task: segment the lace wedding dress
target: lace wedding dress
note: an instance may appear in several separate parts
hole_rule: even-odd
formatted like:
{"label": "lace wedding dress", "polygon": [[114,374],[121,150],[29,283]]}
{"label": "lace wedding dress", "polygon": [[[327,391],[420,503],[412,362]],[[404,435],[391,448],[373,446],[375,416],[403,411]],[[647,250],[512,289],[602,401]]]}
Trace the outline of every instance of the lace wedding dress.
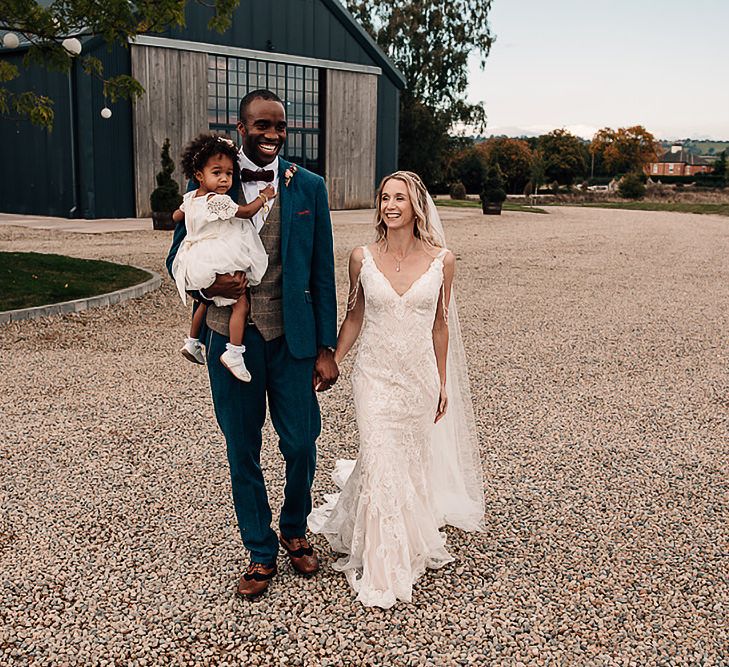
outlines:
{"label": "lace wedding dress", "polygon": [[[333,564],[334,569],[343,571],[363,605],[389,608],[398,600],[411,601],[413,584],[426,568],[439,568],[453,559],[445,548],[445,537],[438,529],[449,519],[434,494],[434,453],[432,439],[440,385],[433,344],[432,329],[443,282],[443,250],[433,260],[429,268],[400,296],[378,268],[370,251],[365,246],[360,275],[365,301],[364,319],[359,348],[352,374],[352,383],[360,440],[360,451],[356,462],[338,461],[333,477],[343,491],[326,497],[326,504],[314,510],[309,518],[310,530],[325,535],[334,551],[346,555]],[[482,507],[476,510],[480,521]]]}

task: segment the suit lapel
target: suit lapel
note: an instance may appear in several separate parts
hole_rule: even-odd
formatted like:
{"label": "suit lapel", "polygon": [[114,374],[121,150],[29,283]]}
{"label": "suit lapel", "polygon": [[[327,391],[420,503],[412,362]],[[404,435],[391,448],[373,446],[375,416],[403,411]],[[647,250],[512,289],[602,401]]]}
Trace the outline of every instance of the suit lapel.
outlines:
{"label": "suit lapel", "polygon": [[291,164],[279,157],[279,198],[281,210],[280,216],[281,220],[281,250],[282,264],[285,263],[288,243],[292,221],[293,211],[293,195],[290,191],[293,187],[293,182],[287,187],[285,184],[285,178],[284,174]]}

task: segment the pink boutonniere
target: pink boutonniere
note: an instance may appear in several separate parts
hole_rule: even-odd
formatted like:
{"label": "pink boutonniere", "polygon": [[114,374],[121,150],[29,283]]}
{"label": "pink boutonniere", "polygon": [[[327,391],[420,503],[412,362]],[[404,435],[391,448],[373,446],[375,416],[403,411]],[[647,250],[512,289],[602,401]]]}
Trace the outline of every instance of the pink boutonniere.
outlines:
{"label": "pink boutonniere", "polygon": [[296,173],[298,169],[296,164],[292,163],[289,168],[286,169],[284,173],[285,183],[285,187],[288,187],[291,181]]}

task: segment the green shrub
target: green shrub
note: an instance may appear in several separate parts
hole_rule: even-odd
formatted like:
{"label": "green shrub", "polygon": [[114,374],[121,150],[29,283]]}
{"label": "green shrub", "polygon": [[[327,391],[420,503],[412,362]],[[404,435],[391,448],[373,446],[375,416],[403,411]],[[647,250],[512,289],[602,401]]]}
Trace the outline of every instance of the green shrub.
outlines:
{"label": "green shrub", "polygon": [[170,142],[168,138],[164,142],[161,154],[161,163],[162,169],[156,176],[157,187],[152,193],[150,197],[150,203],[152,211],[157,213],[166,212],[173,212],[178,208],[182,201],[178,184],[171,176],[174,171],[175,166],[169,154],[170,146]]}
{"label": "green shrub", "polygon": [[451,183],[449,187],[449,193],[452,199],[457,200],[466,200],[466,189],[463,183],[459,181],[456,182]]}
{"label": "green shrub", "polygon": [[623,177],[618,185],[618,194],[625,199],[634,199],[632,200],[642,199],[646,193],[646,187],[643,181],[642,175],[638,173],[630,173]]}

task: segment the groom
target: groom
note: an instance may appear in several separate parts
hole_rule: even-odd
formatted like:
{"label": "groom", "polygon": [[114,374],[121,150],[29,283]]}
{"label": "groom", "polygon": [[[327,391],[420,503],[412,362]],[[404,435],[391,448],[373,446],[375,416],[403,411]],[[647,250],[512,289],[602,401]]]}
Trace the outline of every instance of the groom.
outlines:
{"label": "groom", "polygon": [[[262,208],[253,220],[270,259],[261,284],[250,289],[251,310],[244,338],[246,364],[253,378],[249,384],[237,380],[219,361],[229,337],[230,308],[217,308],[209,299],[215,295],[238,299],[248,286],[244,274],[218,275],[213,285],[192,296],[208,304],[206,342],[209,376],[217,421],[226,439],[234,504],[242,540],[251,555],[250,564],[238,583],[237,594],[251,600],[264,592],[277,571],[276,561],[279,541],[297,572],[311,577],[320,568],[316,554],[305,536],[307,516],[311,510],[311,492],[316,456],[315,444],[321,428],[320,413],[315,391],[326,390],[338,380],[338,369],[332,354],[336,343],[336,305],[332,229],[324,179],[279,157],[288,133],[284,103],[270,90],[255,90],[241,100],[237,128],[242,140],[239,162],[241,179],[235,179],[229,195],[236,201],[252,201],[269,182],[278,194],[267,211]],[[260,465],[260,455],[267,398],[272,423],[279,437],[279,446],[286,463],[284,499],[280,514],[280,537],[271,528],[272,515]],[[184,222],[177,225],[167,261],[168,271],[186,232]]]}

